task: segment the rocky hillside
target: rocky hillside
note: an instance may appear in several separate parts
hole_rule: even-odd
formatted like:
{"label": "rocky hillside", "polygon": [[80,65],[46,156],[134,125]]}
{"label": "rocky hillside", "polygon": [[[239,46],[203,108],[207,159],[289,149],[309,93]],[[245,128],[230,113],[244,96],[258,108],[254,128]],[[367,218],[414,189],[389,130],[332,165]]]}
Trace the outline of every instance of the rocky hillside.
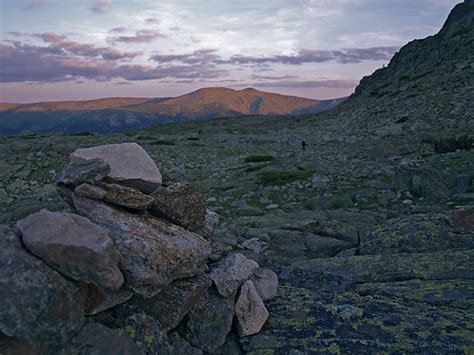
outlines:
{"label": "rocky hillside", "polygon": [[23,112],[34,112],[57,111],[75,111],[94,110],[112,108],[119,108],[124,106],[142,103],[149,100],[149,98],[134,98],[118,97],[116,98],[107,98],[83,101],[69,101],[47,102],[42,102],[27,104],[0,103],[0,111],[6,111],[13,110]]}
{"label": "rocky hillside", "polygon": [[362,79],[353,96],[334,112],[334,125],[340,125],[342,135],[348,136],[359,135],[363,133],[376,135],[412,133],[419,132],[424,134],[441,135],[470,133],[474,132],[474,122],[472,114],[474,107],[472,97],[474,97],[474,1],[468,0],[459,4],[453,9],[441,30],[435,35],[424,39],[412,41],[402,48],[392,59],[387,67],[377,70],[371,75]]}
{"label": "rocky hillside", "polygon": [[218,117],[233,117],[245,115],[293,115],[318,112],[333,108],[345,99],[325,100],[316,100],[263,92],[253,89],[235,90],[223,88],[206,88],[175,98],[156,98],[152,99],[138,98],[109,98],[86,101],[47,102],[28,104],[22,104],[0,103],[0,134],[11,135],[23,132],[67,132],[71,133],[88,132],[110,133],[136,129],[167,122],[195,120],[205,120]]}

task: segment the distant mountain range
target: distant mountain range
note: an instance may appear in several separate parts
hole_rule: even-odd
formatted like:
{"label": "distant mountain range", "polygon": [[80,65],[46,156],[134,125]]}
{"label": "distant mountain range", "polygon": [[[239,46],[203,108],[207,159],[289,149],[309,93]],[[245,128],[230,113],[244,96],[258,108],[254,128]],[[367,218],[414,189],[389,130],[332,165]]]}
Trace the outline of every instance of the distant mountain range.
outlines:
{"label": "distant mountain range", "polygon": [[70,133],[85,132],[109,133],[141,128],[161,123],[177,121],[194,120],[203,120],[221,117],[234,117],[246,115],[295,115],[319,112],[335,107],[347,98],[342,98],[330,100],[319,100],[269,93],[250,88],[239,90],[217,88],[205,88],[182,96],[170,98],[107,98],[84,101],[43,102],[26,104],[6,103],[0,103],[0,134],[11,135],[27,132],[66,132]]}

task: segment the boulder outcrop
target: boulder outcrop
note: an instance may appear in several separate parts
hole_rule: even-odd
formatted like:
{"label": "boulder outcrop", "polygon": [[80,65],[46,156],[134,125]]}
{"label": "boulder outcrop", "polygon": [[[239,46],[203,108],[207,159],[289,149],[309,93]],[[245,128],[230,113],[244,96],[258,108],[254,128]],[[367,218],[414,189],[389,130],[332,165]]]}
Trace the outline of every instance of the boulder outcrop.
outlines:
{"label": "boulder outcrop", "polygon": [[143,149],[135,144],[119,144],[77,150],[71,154],[71,161],[55,178],[57,189],[74,212],[51,212],[44,209],[17,222],[18,235],[0,227],[0,352],[83,353],[146,354],[215,353],[225,353],[226,341],[238,337],[231,329],[235,318],[241,337],[260,331],[268,316],[263,300],[276,296],[277,281],[272,271],[259,268],[258,264],[241,254],[211,238],[219,221],[218,215],[207,208],[203,195],[188,184],[176,183],[161,187],[161,176],[155,164]]}

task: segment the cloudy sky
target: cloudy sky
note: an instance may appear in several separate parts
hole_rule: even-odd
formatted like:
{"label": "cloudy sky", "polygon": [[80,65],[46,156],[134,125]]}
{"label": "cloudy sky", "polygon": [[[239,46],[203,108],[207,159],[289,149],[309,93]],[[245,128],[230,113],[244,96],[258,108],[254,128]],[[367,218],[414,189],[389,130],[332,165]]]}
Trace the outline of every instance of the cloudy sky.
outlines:
{"label": "cloudy sky", "polygon": [[350,94],[361,78],[387,63],[393,54],[408,41],[434,34],[440,29],[450,10],[459,0],[161,0],[0,0],[0,102],[27,102],[49,100],[84,99],[112,96],[132,96],[155,97],[180,95],[202,87],[223,86],[239,89],[251,86],[262,90],[315,98],[333,98]]}

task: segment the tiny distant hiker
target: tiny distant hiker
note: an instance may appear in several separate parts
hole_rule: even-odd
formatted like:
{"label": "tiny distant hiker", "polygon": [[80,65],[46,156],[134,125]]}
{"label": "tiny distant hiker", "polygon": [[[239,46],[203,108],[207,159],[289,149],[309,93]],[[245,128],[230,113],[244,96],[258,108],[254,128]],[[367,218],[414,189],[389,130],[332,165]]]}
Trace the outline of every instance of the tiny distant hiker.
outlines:
{"label": "tiny distant hiker", "polygon": [[304,141],[301,142],[302,148],[304,151],[306,148],[306,142]]}

